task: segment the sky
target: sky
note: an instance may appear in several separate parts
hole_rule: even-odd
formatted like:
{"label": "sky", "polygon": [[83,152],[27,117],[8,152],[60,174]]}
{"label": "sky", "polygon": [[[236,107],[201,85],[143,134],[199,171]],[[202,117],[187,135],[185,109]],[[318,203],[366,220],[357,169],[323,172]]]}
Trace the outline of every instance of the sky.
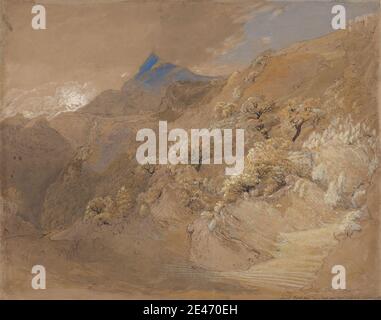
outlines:
{"label": "sky", "polygon": [[[252,17],[244,24],[244,40],[238,45],[228,52],[217,59],[219,63],[232,63],[236,61],[246,66],[257,54],[266,49],[281,49],[301,40],[312,39],[332,32],[331,21],[332,18],[331,9],[334,4],[332,2],[314,1],[290,1],[288,2],[279,2],[279,6],[275,9],[269,8],[265,8],[257,12],[253,12]],[[357,2],[339,3],[344,5],[346,9],[347,21],[359,16],[379,11],[379,3],[362,1],[361,3]]]}
{"label": "sky", "polygon": [[[208,75],[226,75],[249,64],[259,53],[269,48],[278,49],[285,47],[295,42],[318,37],[331,31],[331,8],[337,2],[325,1],[204,0],[194,1],[178,1],[164,0],[152,1],[132,0],[128,1],[106,0],[42,0],[37,2],[45,5],[47,13],[47,30],[32,30],[31,25],[33,0],[5,0],[5,13],[3,17],[9,27],[5,42],[6,91],[13,88],[30,89],[52,82],[58,83],[70,81],[93,84],[97,92],[108,89],[118,89],[127,79],[135,74],[146,57],[153,51],[164,60],[187,67],[196,72]],[[339,3],[346,5],[348,20],[356,16],[378,11],[380,4],[376,1],[348,1]]]}

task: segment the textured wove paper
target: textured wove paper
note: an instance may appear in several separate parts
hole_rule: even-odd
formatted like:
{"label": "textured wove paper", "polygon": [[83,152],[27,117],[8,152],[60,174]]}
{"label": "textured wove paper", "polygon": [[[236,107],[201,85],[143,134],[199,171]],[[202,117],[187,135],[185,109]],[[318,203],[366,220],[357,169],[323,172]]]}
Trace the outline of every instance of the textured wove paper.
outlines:
{"label": "textured wove paper", "polygon": [[[1,92],[0,133],[1,229],[0,292],[3,299],[93,298],[237,298],[380,298],[380,212],[379,204],[380,158],[378,98],[379,92],[379,1],[341,1],[339,7],[332,1],[40,1],[1,1]],[[193,163],[195,148],[190,145],[191,132],[198,129],[219,130],[225,143],[228,130],[236,137],[239,128],[244,130],[244,168],[238,175],[227,175],[225,169],[229,164],[226,151],[216,158],[217,139],[210,146],[210,156],[201,156]],[[190,163],[175,164],[167,159],[167,150],[176,142],[166,136],[171,133],[183,132],[184,159]],[[137,151],[148,139],[137,139],[138,132],[152,133],[153,161],[145,164],[138,161]],[[166,133],[159,133],[160,122],[168,127]],[[239,141],[233,139],[232,151],[239,149]]]}

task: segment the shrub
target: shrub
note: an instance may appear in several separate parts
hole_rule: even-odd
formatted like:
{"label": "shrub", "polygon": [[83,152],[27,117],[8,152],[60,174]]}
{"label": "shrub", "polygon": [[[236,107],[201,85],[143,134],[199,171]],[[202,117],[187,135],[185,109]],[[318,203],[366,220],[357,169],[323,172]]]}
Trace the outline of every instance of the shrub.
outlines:
{"label": "shrub", "polygon": [[319,148],[327,146],[329,144],[341,145],[344,147],[355,146],[361,149],[366,157],[362,159],[364,163],[368,168],[368,174],[370,177],[379,165],[379,151],[378,138],[375,130],[371,128],[364,123],[360,124],[360,123],[355,124],[350,116],[344,119],[334,119],[328,127],[321,133],[317,132],[313,132],[303,144],[304,148],[317,152]]}
{"label": "shrub", "polygon": [[267,195],[273,193],[285,184],[285,177],[294,170],[292,162],[287,159],[288,153],[287,151],[289,143],[283,139],[269,139],[262,142],[256,143],[249,152],[245,160],[245,165],[244,172],[240,175],[231,177],[225,180],[223,187],[224,200],[229,201],[234,201],[243,193],[255,189],[259,190],[258,195],[262,194]]}
{"label": "shrub", "polygon": [[97,197],[89,201],[89,202],[86,208],[84,217],[85,221],[90,220],[96,220],[101,222],[108,223],[110,218],[114,215],[115,210],[115,206],[114,202],[109,195],[105,197]]}
{"label": "shrub", "polygon": [[89,201],[85,211],[84,217],[85,221],[90,220],[95,220],[104,223],[110,223],[112,219],[126,215],[134,206],[134,201],[127,189],[123,185],[118,191],[114,199],[110,196],[101,197],[97,197]]}
{"label": "shrub", "polygon": [[215,111],[217,115],[218,118],[223,119],[227,118],[233,115],[234,112],[236,111],[237,107],[234,103],[219,102],[215,107]]}

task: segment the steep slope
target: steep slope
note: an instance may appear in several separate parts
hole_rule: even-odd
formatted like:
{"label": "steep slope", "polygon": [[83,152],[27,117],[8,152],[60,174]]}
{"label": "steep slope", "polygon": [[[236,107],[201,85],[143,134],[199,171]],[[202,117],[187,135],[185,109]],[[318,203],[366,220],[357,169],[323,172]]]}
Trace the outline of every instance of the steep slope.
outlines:
{"label": "steep slope", "polygon": [[[137,130],[143,127],[157,129],[157,119],[171,121],[182,115],[185,110],[199,107],[208,103],[215,95],[219,93],[225,83],[224,79],[217,79],[196,75],[186,69],[167,63],[162,62],[157,56],[151,55],[144,63],[135,77],[126,83],[121,91],[106,91],[95,98],[91,103],[75,112],[63,113],[50,120],[50,124],[71,143],[77,154],[82,154],[85,149],[86,156],[79,161],[75,156],[48,190],[44,205],[43,216],[44,225],[47,229],[68,226],[83,215],[87,204],[91,198],[106,196],[108,191],[117,192],[121,187],[131,185],[128,189],[131,194],[135,196],[144,189],[144,184],[140,189],[138,178],[143,178],[139,174],[128,179],[128,175],[134,175],[137,165],[135,158],[135,152],[137,145],[135,139]],[[140,113],[130,102],[131,98],[136,90],[144,90],[141,94],[141,100],[150,95],[154,93],[157,106],[151,111]]]}
{"label": "steep slope", "polygon": [[[367,207],[368,190],[374,188],[378,182],[372,178],[379,163],[378,117],[376,96],[378,81],[375,55],[378,50],[379,33],[376,17],[367,17],[353,25],[350,30],[333,33],[328,36],[298,44],[277,53],[261,55],[248,69],[232,75],[218,99],[227,102],[216,104],[216,108],[227,112],[222,120],[214,119],[213,127],[234,126],[246,129],[246,141],[248,152],[244,176],[226,179],[221,190],[224,196],[213,210],[208,210],[191,225],[192,235],[191,258],[196,264],[216,271],[215,277],[229,278],[242,281],[242,285],[269,289],[277,287],[281,290],[308,289],[314,283],[314,290],[318,290],[316,278],[326,259],[342,239],[350,238],[369,223],[370,216],[378,216],[379,206]],[[363,284],[358,294],[368,297],[375,293]],[[348,260],[335,261],[352,266],[350,251],[341,255]],[[373,254],[378,255],[377,249],[373,247]],[[369,258],[363,263],[370,265]],[[209,105],[210,113],[214,105]]]}
{"label": "steep slope", "polygon": [[38,226],[40,222],[41,211],[46,190],[50,184],[54,182],[62,169],[73,155],[73,150],[70,145],[57,131],[50,127],[48,121],[43,118],[38,118],[31,120],[26,119],[21,116],[15,116],[0,123],[0,134],[2,139],[1,154],[1,173],[2,189],[5,193],[14,188],[20,195],[20,204],[19,213],[25,220]]}

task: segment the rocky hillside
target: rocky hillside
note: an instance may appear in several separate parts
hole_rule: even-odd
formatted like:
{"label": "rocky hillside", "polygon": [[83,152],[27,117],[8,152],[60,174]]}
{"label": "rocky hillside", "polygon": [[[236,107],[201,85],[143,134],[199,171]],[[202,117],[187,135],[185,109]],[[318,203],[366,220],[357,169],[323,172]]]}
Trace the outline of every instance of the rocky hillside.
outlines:
{"label": "rocky hillside", "polygon": [[[20,284],[30,262],[44,258],[52,273],[52,281],[58,297],[69,293],[61,288],[82,289],[89,297],[96,291],[108,295],[122,292],[124,297],[148,296],[157,297],[208,297],[210,293],[223,297],[324,297],[339,296],[374,297],[379,295],[378,281],[379,267],[377,240],[379,229],[379,204],[377,200],[380,153],[377,104],[379,31],[376,17],[368,17],[358,21],[347,30],[335,32],[320,38],[299,43],[277,52],[267,51],[260,55],[245,69],[234,73],[225,80],[195,75],[186,69],[164,62],[154,54],[147,58],[134,78],[117,91],[106,91],[78,111],[63,113],[49,120],[16,117],[4,120],[1,124],[3,141],[3,200],[13,213],[5,216],[5,226],[15,224],[20,217],[35,224],[24,228],[44,236],[6,237],[9,263],[16,270],[8,274],[8,294],[20,295],[25,288]],[[158,129],[158,120],[167,120],[169,128],[245,128],[245,170],[240,176],[225,176],[223,165],[139,165],[135,160],[137,130],[144,128]],[[330,267],[336,264],[347,266],[349,289],[340,293],[330,289]],[[30,251],[29,259],[22,259],[22,250]]]}

